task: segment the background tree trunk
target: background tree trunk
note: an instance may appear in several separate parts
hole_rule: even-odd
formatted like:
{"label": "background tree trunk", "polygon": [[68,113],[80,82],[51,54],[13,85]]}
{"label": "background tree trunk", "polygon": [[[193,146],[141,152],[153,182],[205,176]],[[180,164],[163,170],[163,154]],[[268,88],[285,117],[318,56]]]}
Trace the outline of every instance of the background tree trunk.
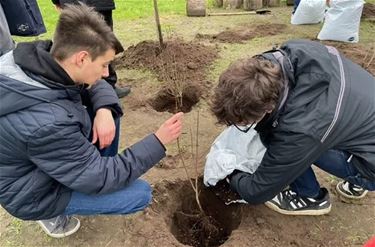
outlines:
{"label": "background tree trunk", "polygon": [[219,7],[223,7],[223,0],[216,0],[216,6]]}
{"label": "background tree trunk", "polygon": [[243,4],[244,6],[244,10],[255,10],[259,9],[263,7],[263,0],[244,0]]}
{"label": "background tree trunk", "polygon": [[243,0],[223,0],[223,7],[228,9],[232,9],[241,8],[243,3]]}
{"label": "background tree trunk", "polygon": [[186,5],[187,16],[194,17],[198,17],[205,16],[206,14],[206,5],[205,0],[187,0]]}
{"label": "background tree trunk", "polygon": [[280,5],[280,0],[268,0],[268,6],[271,7],[279,7]]}

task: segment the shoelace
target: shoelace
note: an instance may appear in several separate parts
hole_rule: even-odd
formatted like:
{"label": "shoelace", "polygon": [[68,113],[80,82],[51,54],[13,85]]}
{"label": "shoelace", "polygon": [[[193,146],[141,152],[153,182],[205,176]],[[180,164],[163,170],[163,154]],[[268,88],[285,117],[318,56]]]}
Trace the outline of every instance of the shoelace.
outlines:
{"label": "shoelace", "polygon": [[287,190],[283,192],[283,197],[285,197],[288,201],[289,203],[292,202],[296,205],[300,205],[298,203],[304,202],[302,203],[306,204],[306,202],[294,192],[291,190]]}

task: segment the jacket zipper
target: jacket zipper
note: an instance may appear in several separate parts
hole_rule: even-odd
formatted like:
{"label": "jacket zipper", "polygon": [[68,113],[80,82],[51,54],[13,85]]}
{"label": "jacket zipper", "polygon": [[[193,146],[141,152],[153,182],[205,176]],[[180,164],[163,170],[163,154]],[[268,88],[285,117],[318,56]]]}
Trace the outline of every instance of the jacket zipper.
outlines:
{"label": "jacket zipper", "polygon": [[328,50],[328,52],[336,56],[338,60],[340,72],[340,76],[341,78],[340,83],[341,83],[339,95],[338,100],[336,106],[335,114],[333,119],[329,127],[323,136],[321,140],[322,144],[323,143],[331,132],[337,121],[341,107],[344,93],[345,91],[345,86],[346,82],[345,81],[345,77],[342,59],[341,58],[336,48],[330,46],[326,46]]}

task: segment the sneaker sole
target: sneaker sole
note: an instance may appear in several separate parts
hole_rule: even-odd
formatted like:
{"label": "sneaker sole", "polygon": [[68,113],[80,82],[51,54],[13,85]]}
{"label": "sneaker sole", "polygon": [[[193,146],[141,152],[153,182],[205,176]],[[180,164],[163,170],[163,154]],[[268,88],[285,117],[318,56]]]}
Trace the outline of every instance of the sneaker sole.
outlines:
{"label": "sneaker sole", "polygon": [[274,204],[270,202],[265,202],[264,204],[269,208],[281,214],[287,215],[291,215],[310,216],[316,216],[328,214],[331,210],[331,204],[328,208],[317,210],[307,210],[291,211],[282,209],[278,207]]}
{"label": "sneaker sole", "polygon": [[339,187],[340,183],[339,182],[336,186],[336,191],[342,196],[346,198],[351,199],[358,200],[364,198],[368,192],[366,189],[365,192],[360,196],[353,196],[343,193]]}
{"label": "sneaker sole", "polygon": [[80,227],[80,222],[78,219],[78,225],[77,223],[76,227],[69,231],[63,234],[58,234],[50,233],[46,227],[41,223],[39,222],[41,221],[37,221],[37,222],[41,227],[46,234],[51,237],[56,238],[63,238],[71,235],[78,231],[78,230]]}

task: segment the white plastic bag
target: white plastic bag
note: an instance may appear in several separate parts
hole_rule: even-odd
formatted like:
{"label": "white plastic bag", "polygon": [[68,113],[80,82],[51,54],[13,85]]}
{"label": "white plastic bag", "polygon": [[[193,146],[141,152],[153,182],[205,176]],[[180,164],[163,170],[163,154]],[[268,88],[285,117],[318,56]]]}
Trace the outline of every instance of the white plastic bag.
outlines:
{"label": "white plastic bag", "polygon": [[330,7],[327,12],[325,18],[324,24],[318,36],[318,40],[333,40],[353,43],[357,43],[359,40],[359,32],[360,20],[364,3],[364,1],[360,0],[330,0]]}
{"label": "white plastic bag", "polygon": [[326,7],[326,0],[301,0],[294,14],[292,15],[291,20],[291,24],[297,25],[304,24],[315,24],[320,22],[323,20]]}
{"label": "white plastic bag", "polygon": [[207,186],[214,186],[219,181],[223,179],[234,171],[235,169],[249,173],[254,173],[258,167],[263,157],[266,150],[260,139],[259,134],[253,129],[251,129],[246,133],[241,132],[233,126],[230,126],[223,131],[215,140],[206,158],[206,162],[204,172],[204,184]]}

